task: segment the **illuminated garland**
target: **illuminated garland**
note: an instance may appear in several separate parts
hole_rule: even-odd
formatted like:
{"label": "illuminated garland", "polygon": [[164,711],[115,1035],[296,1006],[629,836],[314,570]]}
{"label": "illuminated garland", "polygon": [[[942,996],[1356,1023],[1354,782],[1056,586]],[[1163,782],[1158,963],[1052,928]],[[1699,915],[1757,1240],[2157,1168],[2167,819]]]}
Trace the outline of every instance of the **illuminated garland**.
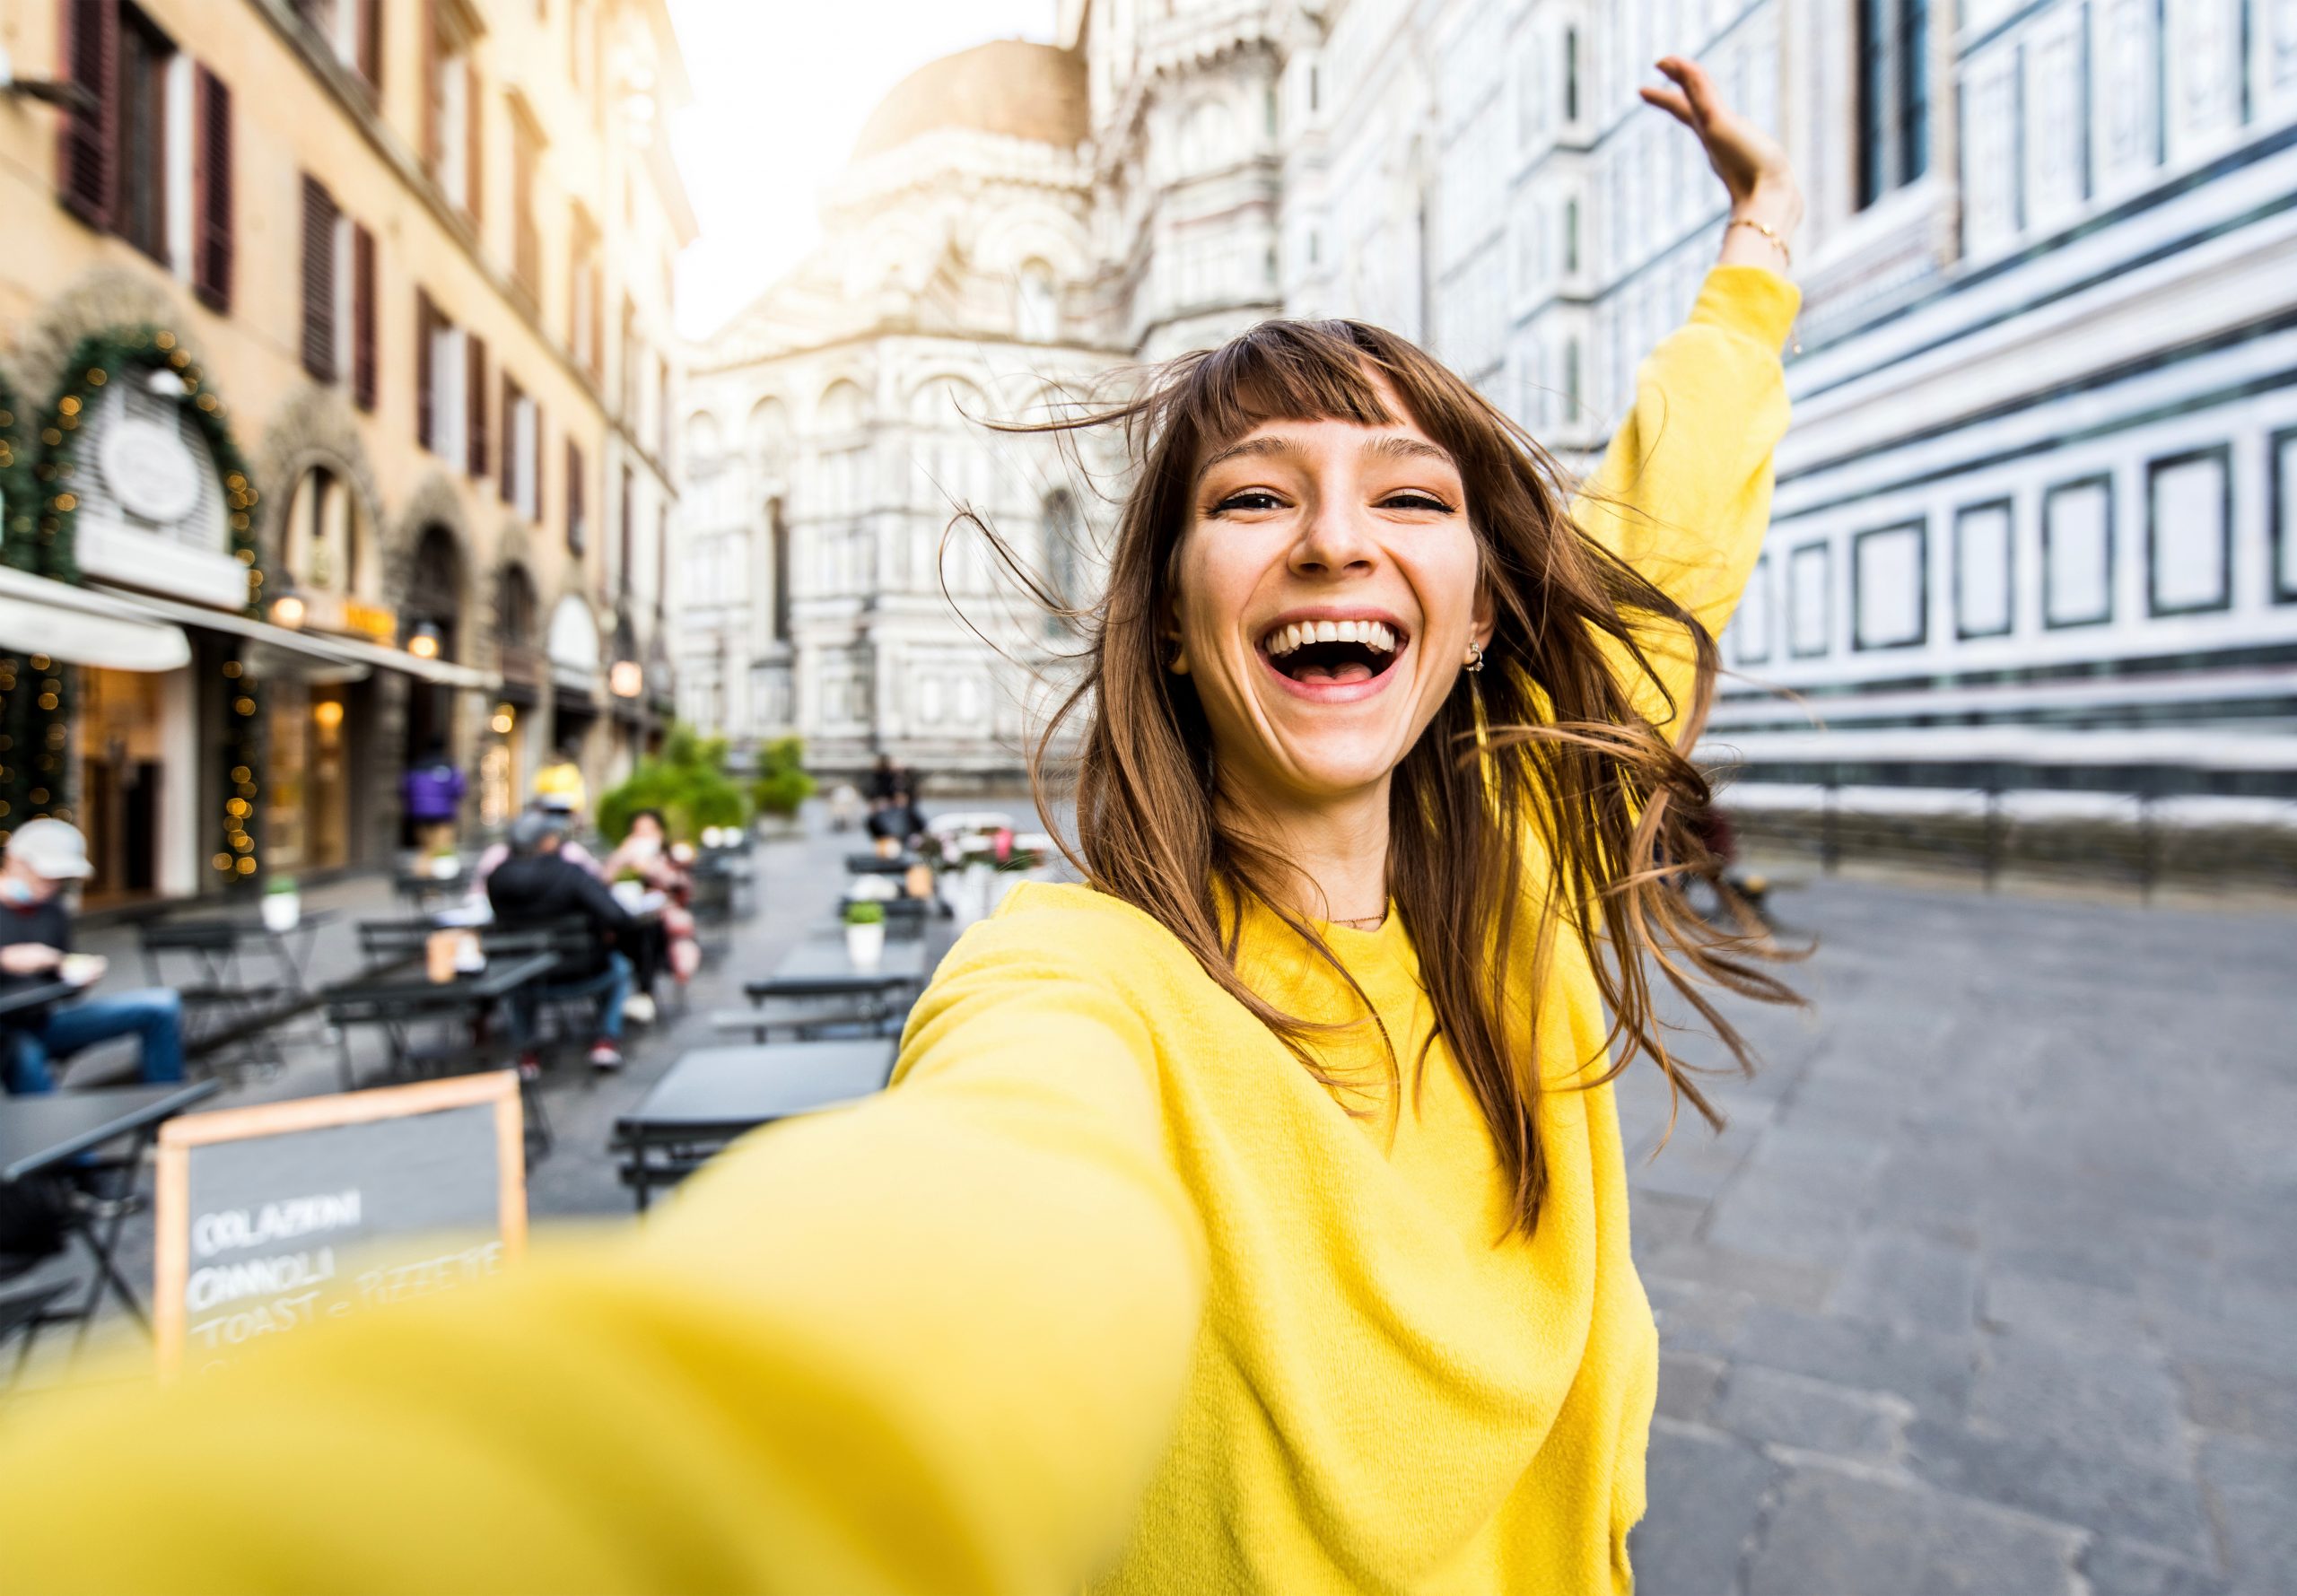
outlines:
{"label": "illuminated garland", "polygon": [[[82,422],[113,378],[168,371],[178,379],[223,485],[232,550],[249,573],[245,615],[260,617],[263,580],[251,512],[259,496],[227,423],[224,405],[204,384],[204,373],[171,330],[148,327],[86,336],[66,364],[66,379],[44,419],[23,539],[37,562],[21,567],[74,583],[79,580],[75,540],[77,445]],[[259,691],[240,645],[222,664],[227,714],[219,842],[210,864],[228,883],[251,883],[260,867],[257,839],[261,727]],[[12,690],[23,673],[12,670],[0,683],[0,715],[11,749],[41,746],[34,769],[18,777],[18,761],[0,769],[0,803],[18,806],[15,778],[30,807],[12,807],[10,815],[52,812],[66,819],[64,754],[68,720],[68,673],[56,668],[39,676],[41,691],[28,710],[18,703],[28,695]],[[18,712],[41,717],[30,744],[17,735],[12,721]],[[12,503],[6,548],[12,555],[18,546],[17,513]]]}
{"label": "illuminated garland", "polygon": [[[61,754],[49,752],[48,733],[60,728],[61,682],[46,656],[25,657],[0,652],[0,844],[23,818],[51,811],[57,789],[37,778],[61,769]],[[0,563],[31,572],[39,570],[41,547],[33,537],[35,496],[21,423],[22,410],[12,390],[0,382]]]}

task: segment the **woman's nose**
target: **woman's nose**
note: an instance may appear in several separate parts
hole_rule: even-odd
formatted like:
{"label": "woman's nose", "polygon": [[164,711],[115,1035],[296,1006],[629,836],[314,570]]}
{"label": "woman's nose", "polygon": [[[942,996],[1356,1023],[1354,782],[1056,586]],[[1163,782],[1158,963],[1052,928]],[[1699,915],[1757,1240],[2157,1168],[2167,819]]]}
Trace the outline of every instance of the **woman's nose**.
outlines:
{"label": "woman's nose", "polygon": [[1357,506],[1346,496],[1321,495],[1314,503],[1292,551],[1289,563],[1296,573],[1335,575],[1371,570],[1377,547],[1368,536]]}

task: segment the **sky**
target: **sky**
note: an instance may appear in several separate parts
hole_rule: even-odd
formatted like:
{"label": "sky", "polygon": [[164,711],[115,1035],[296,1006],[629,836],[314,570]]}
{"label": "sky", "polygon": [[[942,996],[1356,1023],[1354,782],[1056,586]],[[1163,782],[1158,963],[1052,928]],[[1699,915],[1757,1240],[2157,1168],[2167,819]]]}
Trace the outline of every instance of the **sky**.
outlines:
{"label": "sky", "polygon": [[1057,0],[668,0],[696,102],[670,119],[670,140],[700,223],[701,237],[678,262],[679,330],[688,337],[705,337],[800,258],[819,237],[815,196],[841,169],[864,123],[887,91],[919,65],[975,44],[1003,37],[1052,40]]}

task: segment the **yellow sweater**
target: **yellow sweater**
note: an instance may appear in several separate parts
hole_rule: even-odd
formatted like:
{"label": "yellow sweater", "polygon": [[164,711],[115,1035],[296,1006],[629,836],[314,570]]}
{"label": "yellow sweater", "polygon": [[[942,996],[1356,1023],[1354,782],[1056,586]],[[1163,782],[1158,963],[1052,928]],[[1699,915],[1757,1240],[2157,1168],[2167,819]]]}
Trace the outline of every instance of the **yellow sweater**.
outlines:
{"label": "yellow sweater", "polygon": [[[1623,1534],[1640,1512],[1656,1344],[1629,1252],[1621,1150],[1609,1088],[1545,1098],[1550,1197],[1536,1239],[1501,1241],[1506,1207],[1481,1121],[1441,1048],[1394,1117],[1353,1118],[1142,913],[1079,887],[1028,887],[958,943],[911,1019],[895,1090],[855,1110],[777,1127],[727,1154],[635,1235],[548,1248],[502,1286],[299,1333],[238,1369],[165,1395],[120,1388],[10,1415],[0,1432],[0,1570],[22,1591],[700,1590],[904,1593],[1259,1591],[1577,1593],[1626,1589]],[[1712,272],[1690,320],[1648,360],[1597,486],[1643,512],[1587,519],[1719,628],[1759,546],[1785,403],[1776,354],[1797,301],[1791,285],[1753,267]],[[1376,933],[1330,932],[1410,1062],[1429,1022],[1409,938],[1394,919]],[[1345,1016],[1336,983],[1267,920],[1249,926],[1241,961],[1253,987],[1295,1012]],[[1568,948],[1545,998],[1542,1068],[1557,1078],[1599,1050],[1603,1016],[1585,965]],[[1328,1056],[1378,1089],[1377,1044],[1361,1032],[1332,1039]]]}

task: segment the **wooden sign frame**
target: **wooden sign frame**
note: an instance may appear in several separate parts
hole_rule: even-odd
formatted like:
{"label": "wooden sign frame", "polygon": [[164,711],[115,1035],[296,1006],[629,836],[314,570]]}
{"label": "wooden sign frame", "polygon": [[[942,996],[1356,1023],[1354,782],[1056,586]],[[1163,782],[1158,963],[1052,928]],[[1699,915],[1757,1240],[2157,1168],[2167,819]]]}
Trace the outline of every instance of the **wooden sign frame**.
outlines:
{"label": "wooden sign frame", "polygon": [[189,1263],[189,1153],[195,1147],[488,1104],[495,1109],[499,1172],[499,1225],[505,1260],[521,1257],[528,1231],[523,1108],[516,1071],[504,1070],[176,1117],[160,1127],[155,1178],[155,1271],[153,1327],[162,1372],[172,1375],[181,1365],[187,1326],[185,1301]]}

